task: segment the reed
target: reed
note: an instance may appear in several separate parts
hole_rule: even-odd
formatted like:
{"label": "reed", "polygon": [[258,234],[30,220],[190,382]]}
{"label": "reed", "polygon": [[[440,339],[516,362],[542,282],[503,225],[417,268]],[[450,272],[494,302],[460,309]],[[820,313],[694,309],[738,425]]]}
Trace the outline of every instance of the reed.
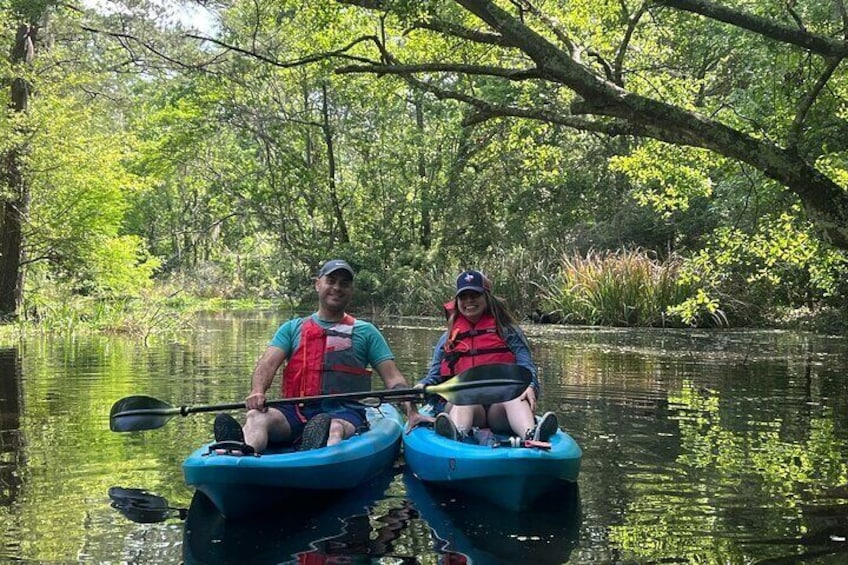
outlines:
{"label": "reed", "polygon": [[591,325],[634,326],[714,325],[722,322],[722,317],[709,302],[703,303],[702,308],[684,311],[676,307],[698,296],[697,290],[679,277],[683,259],[674,256],[664,261],[659,261],[653,253],[640,249],[598,252],[592,250],[585,255],[570,254],[560,257],[559,268],[539,285],[541,294],[541,309],[549,316],[563,323]]}
{"label": "reed", "polygon": [[174,300],[174,296],[155,291],[146,291],[142,297],[107,297],[75,294],[53,287],[36,294],[37,300],[26,301],[24,311],[25,315],[19,316],[14,325],[15,331],[20,335],[36,332],[67,336],[90,333],[123,334],[146,340],[155,333],[176,333],[190,326],[190,317],[202,306],[198,300],[191,307]]}

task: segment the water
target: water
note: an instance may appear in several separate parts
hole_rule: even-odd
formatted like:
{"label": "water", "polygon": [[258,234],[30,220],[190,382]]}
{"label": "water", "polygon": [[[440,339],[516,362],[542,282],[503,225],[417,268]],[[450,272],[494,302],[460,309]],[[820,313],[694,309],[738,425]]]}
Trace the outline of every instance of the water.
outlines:
{"label": "water", "polygon": [[[402,463],[357,492],[336,501],[314,501],[311,507],[283,508],[277,518],[250,525],[225,523],[182,482],[181,462],[192,449],[210,438],[213,413],[177,417],[159,430],[121,434],[108,431],[109,408],[118,398],[144,393],[174,404],[202,405],[237,402],[245,396],[254,362],[284,315],[280,313],[206,314],[183,342],[142,344],[119,336],[67,340],[34,338],[0,351],[0,562],[55,563],[231,563],[342,562],[417,563],[845,563],[848,559],[848,340],[787,332],[618,330],[526,326],[545,388],[539,409],[552,410],[585,451],[579,484],[551,497],[535,513],[511,514],[452,493],[429,490],[409,475]],[[407,320],[380,322],[404,372],[411,380],[424,375],[439,321]]]}

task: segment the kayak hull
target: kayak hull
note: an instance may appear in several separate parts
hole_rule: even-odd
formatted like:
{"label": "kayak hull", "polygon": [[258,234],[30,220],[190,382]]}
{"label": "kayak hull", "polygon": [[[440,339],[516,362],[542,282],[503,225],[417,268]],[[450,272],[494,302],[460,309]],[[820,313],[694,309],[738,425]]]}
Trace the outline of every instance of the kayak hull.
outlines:
{"label": "kayak hull", "polygon": [[266,512],[293,499],[308,498],[326,493],[353,489],[391,467],[398,454],[402,432],[402,420],[397,410],[391,405],[382,405],[378,408],[366,408],[370,428],[367,432],[349,438],[334,446],[307,451],[269,450],[258,457],[209,454],[209,443],[195,450],[183,463],[185,482],[205,494],[225,518],[237,518]]}
{"label": "kayak hull", "polygon": [[570,435],[560,429],[550,440],[551,449],[499,447],[491,447],[455,441],[436,435],[432,428],[419,427],[404,436],[404,454],[407,465],[417,478],[427,483],[443,486],[488,500],[500,507],[512,511],[520,511],[530,509],[548,493],[561,488],[563,483],[577,481],[582,458],[582,450]]}

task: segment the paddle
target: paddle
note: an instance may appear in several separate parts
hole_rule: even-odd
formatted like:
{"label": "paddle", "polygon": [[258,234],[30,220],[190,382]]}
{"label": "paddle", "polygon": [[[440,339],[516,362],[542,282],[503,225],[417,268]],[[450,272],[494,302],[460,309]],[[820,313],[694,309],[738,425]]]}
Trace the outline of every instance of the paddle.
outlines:
{"label": "paddle", "polygon": [[188,509],[171,507],[166,499],[160,496],[152,494],[144,490],[115,486],[109,488],[108,495],[112,501],[111,506],[116,509],[129,519],[139,523],[151,523],[162,522],[169,518],[174,517],[185,520]]}
{"label": "paddle", "polygon": [[[528,370],[517,365],[495,364],[474,367],[442,383],[421,388],[404,388],[379,391],[369,391],[288,398],[270,401],[266,404],[273,406],[313,403],[328,400],[345,400],[358,401],[368,405],[378,405],[385,401],[395,402],[419,399],[427,395],[437,395],[456,405],[492,404],[513,399],[520,395],[530,384],[531,376]],[[114,403],[110,412],[110,429],[115,432],[128,432],[161,428],[175,415],[185,416],[195,413],[243,409],[245,403],[236,403],[191,407],[187,406],[173,407],[167,403],[152,397],[139,395],[124,398]],[[376,403],[368,403],[371,399],[376,399]]]}

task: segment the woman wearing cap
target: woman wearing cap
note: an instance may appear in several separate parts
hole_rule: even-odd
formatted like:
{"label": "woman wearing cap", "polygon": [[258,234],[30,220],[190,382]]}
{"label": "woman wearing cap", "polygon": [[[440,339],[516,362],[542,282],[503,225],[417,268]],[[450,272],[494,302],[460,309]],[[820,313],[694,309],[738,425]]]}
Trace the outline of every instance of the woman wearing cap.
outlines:
{"label": "woman wearing cap", "polygon": [[489,428],[497,432],[514,434],[522,438],[545,442],[559,429],[556,414],[547,412],[536,426],[534,415],[539,388],[536,368],[533,363],[527,340],[514,317],[510,314],[503,301],[491,293],[491,281],[479,271],[467,270],[456,278],[456,293],[453,301],[445,305],[447,320],[447,330],[437,342],[428,374],[418,385],[437,384],[452,376],[476,366],[491,364],[516,364],[530,370],[532,382],[522,395],[510,401],[488,405],[458,406],[445,405],[444,410],[435,417],[435,430],[439,435],[461,440],[467,436],[473,428]]}

